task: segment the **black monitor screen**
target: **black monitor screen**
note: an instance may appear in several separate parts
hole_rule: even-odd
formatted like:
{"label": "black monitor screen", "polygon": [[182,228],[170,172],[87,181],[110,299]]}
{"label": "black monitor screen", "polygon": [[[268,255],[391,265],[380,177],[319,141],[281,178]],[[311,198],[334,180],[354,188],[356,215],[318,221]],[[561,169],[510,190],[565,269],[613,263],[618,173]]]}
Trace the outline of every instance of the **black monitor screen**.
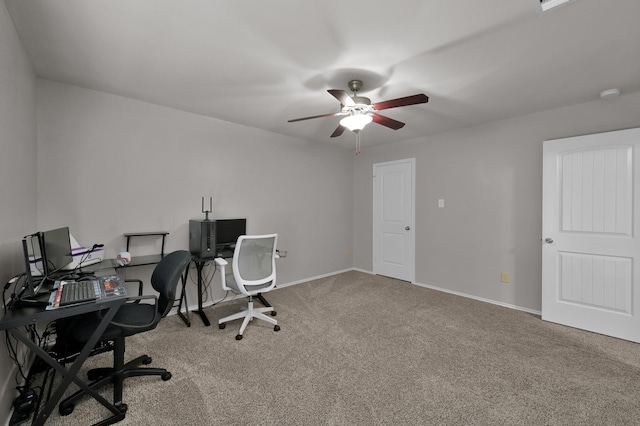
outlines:
{"label": "black monitor screen", "polygon": [[222,247],[233,246],[239,237],[246,234],[246,219],[216,219],[216,245],[218,248]]}
{"label": "black monitor screen", "polygon": [[68,227],[65,227],[43,232],[44,254],[46,275],[49,275],[61,269],[73,261],[72,252]]}

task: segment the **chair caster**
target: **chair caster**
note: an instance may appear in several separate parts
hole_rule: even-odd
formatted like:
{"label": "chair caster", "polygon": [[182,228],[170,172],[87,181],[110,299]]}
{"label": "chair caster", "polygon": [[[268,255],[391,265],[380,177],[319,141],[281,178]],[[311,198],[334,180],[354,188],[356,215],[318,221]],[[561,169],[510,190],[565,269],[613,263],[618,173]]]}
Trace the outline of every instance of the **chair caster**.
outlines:
{"label": "chair caster", "polygon": [[142,360],[142,364],[146,365],[151,364],[152,360],[152,358],[148,356],[146,358]]}
{"label": "chair caster", "polygon": [[277,312],[275,311],[271,311],[271,316],[276,316],[277,314]]}
{"label": "chair caster", "polygon": [[238,340],[242,340],[243,336],[241,334],[237,334],[239,335],[236,335],[235,339]]}
{"label": "chair caster", "polygon": [[94,368],[96,369],[92,369],[87,372],[87,377],[89,381],[96,381],[104,378],[111,375],[114,372],[112,368]]}
{"label": "chair caster", "polygon": [[274,327],[274,331],[280,331],[280,327],[279,325],[275,325]]}
{"label": "chair caster", "polygon": [[65,404],[67,405],[60,404],[59,407],[59,414],[62,416],[67,416],[71,414],[74,410],[75,406],[74,404]]}
{"label": "chair caster", "polygon": [[172,374],[169,372],[167,372],[161,375],[161,379],[164,381],[167,381],[171,379],[172,378]]}
{"label": "chair caster", "polygon": [[226,323],[223,323],[219,324],[219,329],[224,329],[226,327]]}
{"label": "chair caster", "polygon": [[87,377],[89,381],[95,381],[101,379],[106,376],[100,373],[89,370],[87,374]]}

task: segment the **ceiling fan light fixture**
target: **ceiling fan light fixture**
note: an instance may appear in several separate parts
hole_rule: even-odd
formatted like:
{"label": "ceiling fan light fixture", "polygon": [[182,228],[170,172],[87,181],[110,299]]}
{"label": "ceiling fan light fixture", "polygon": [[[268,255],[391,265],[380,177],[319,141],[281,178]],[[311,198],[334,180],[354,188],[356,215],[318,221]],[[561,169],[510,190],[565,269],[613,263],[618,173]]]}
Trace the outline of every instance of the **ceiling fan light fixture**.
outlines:
{"label": "ceiling fan light fixture", "polygon": [[541,8],[542,12],[546,12],[558,7],[566,5],[575,1],[576,0],[535,0],[538,1]]}
{"label": "ceiling fan light fixture", "polygon": [[340,120],[340,124],[345,127],[351,131],[356,132],[361,130],[368,124],[372,122],[372,115],[364,113],[357,113],[355,114],[351,114],[347,116]]}
{"label": "ceiling fan light fixture", "polygon": [[619,97],[621,93],[619,89],[615,88],[614,89],[610,89],[602,91],[600,94],[600,98],[606,100],[611,100],[615,99]]}

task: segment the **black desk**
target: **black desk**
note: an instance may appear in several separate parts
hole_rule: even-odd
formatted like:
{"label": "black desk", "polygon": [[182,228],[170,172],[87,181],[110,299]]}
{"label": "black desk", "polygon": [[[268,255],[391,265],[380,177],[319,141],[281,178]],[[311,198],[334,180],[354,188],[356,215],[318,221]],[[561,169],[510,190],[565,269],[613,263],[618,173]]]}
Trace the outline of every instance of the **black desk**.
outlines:
{"label": "black desk", "polygon": [[162,259],[164,255],[158,254],[154,255],[138,256],[132,257],[130,264],[124,265],[119,265],[116,259],[105,259],[97,263],[77,268],[82,272],[92,273],[110,269],[131,268],[129,267],[144,266],[158,264]]}
{"label": "black desk", "polygon": [[202,271],[206,263],[214,260],[212,259],[202,259],[194,256],[192,259],[196,266],[197,274],[197,284],[198,308],[196,312],[200,317],[205,326],[210,326],[211,324],[203,310],[202,291],[203,293]]}
{"label": "black desk", "polygon": [[[79,378],[78,372],[119,308],[126,302],[126,297],[112,297],[94,302],[51,310],[47,310],[43,307],[21,307],[8,310],[0,321],[0,330],[6,330],[25,345],[50,366],[63,375],[63,379],[43,408],[39,413],[34,414],[33,425],[43,425],[59,402],[68,386],[73,382],[83,389],[95,399],[112,412],[112,416],[102,421],[98,425],[108,425],[120,421],[125,418],[125,413],[120,411],[114,404],[108,401]],[[68,370],[30,339],[23,329],[24,326],[45,323],[64,318],[80,315],[105,309],[105,314],[98,327],[82,349],[79,355]]]}
{"label": "black desk", "polygon": [[[197,272],[197,280],[198,302],[198,307],[196,312],[200,317],[205,326],[210,326],[211,324],[203,310],[202,291],[203,293],[202,271],[204,267],[207,262],[212,262],[215,260],[213,258],[203,259],[193,256],[192,261],[195,263]],[[253,297],[257,299],[266,307],[272,307],[260,293]],[[225,252],[220,257],[229,258],[233,258],[233,251]],[[182,296],[181,301],[182,303]]]}

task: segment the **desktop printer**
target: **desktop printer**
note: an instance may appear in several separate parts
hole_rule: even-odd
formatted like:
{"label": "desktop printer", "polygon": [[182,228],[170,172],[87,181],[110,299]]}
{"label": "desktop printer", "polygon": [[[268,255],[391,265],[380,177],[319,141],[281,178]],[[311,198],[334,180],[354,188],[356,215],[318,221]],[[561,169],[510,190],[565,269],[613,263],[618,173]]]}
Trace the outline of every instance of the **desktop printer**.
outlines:
{"label": "desktop printer", "polygon": [[104,259],[104,250],[102,245],[90,247],[81,246],[71,234],[69,236],[71,245],[73,260],[62,269],[67,270],[73,270],[77,268],[80,268],[100,262]]}

